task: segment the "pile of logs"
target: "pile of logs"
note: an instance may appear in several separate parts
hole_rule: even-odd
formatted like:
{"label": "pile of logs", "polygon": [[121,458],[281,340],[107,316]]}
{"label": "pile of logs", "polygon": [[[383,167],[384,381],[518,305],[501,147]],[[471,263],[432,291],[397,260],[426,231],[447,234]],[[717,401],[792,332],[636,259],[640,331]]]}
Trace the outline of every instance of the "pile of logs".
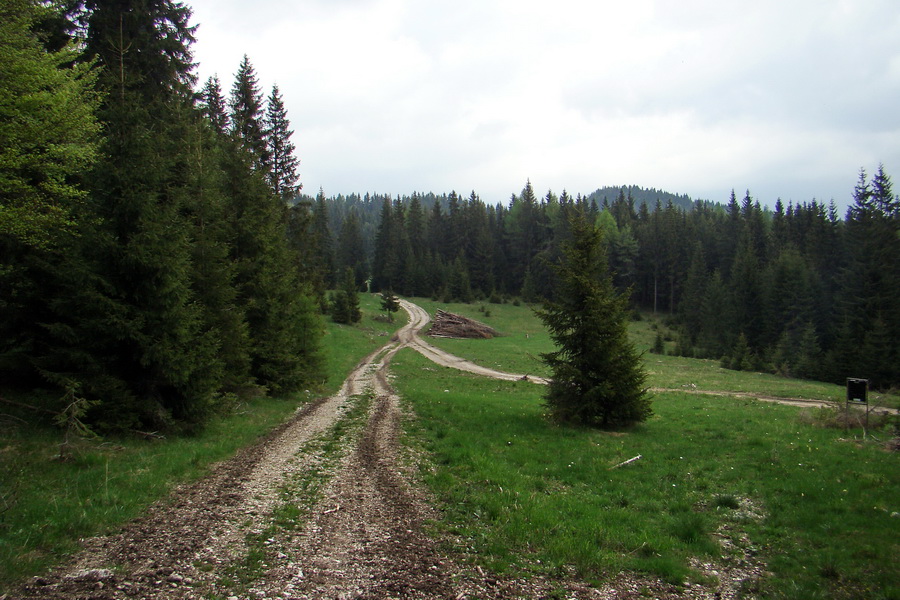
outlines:
{"label": "pile of logs", "polygon": [[497,336],[498,332],[492,328],[480,322],[452,313],[441,310],[437,310],[431,327],[427,334],[432,337],[449,338],[492,338]]}

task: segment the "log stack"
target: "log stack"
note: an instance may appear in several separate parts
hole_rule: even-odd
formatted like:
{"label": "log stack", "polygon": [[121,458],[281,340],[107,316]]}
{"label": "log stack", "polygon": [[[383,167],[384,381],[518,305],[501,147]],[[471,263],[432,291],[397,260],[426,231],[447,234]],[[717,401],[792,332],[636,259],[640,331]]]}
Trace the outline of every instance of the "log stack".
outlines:
{"label": "log stack", "polygon": [[476,338],[482,338],[486,339],[495,337],[499,335],[497,331],[487,325],[463,316],[441,310],[437,310],[431,327],[427,334],[432,337],[445,338],[463,338],[467,339]]}

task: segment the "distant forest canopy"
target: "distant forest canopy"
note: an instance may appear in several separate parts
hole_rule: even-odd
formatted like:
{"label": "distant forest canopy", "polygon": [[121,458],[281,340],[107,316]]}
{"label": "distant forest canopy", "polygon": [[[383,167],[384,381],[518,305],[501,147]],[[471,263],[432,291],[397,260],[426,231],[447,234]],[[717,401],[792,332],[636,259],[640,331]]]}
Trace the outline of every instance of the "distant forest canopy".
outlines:
{"label": "distant forest canopy", "polygon": [[530,182],[505,205],[487,205],[476,195],[417,193],[395,198],[377,195],[299,198],[314,214],[311,220],[320,224],[315,238],[322,240],[320,264],[329,265],[323,284],[334,286],[336,274],[352,270],[359,288],[463,301],[484,300],[498,302],[516,295],[534,303],[553,296],[555,283],[551,268],[569,234],[567,214],[583,211],[602,230],[617,288],[630,296],[633,307],[665,314],[678,333],[676,353],[720,360],[726,367],[842,382],[849,376],[869,378],[879,389],[900,385],[900,244],[900,203],[882,166],[870,177],[861,169],[850,209],[840,217],[834,203],[805,202],[764,208],[748,192],[740,199],[733,193],[726,205],[699,200],[686,205],[687,197],[630,186],[616,189],[614,197],[601,189],[588,196],[548,193],[538,198]]}
{"label": "distant forest canopy", "polygon": [[[705,200],[695,201],[685,194],[677,194],[653,188],[643,188],[637,185],[605,186],[597,189],[584,197],[589,204],[594,202],[598,207],[608,206],[622,193],[633,202],[636,209],[645,204],[651,208],[658,202],[665,205],[671,202],[674,206],[691,211],[696,204],[716,204]],[[376,221],[380,212],[382,200],[387,197],[398,199],[390,195],[375,193],[367,193],[363,195],[355,194],[332,196],[326,199],[329,206],[329,225],[332,235],[336,235],[340,224],[350,207],[354,207],[359,217],[369,216]],[[445,213],[449,208],[451,195],[457,192],[437,194],[430,192],[424,193],[414,192],[409,195],[401,195],[397,198],[408,205],[413,195],[417,196],[425,209],[430,209],[436,203],[440,203]],[[296,204],[305,204],[310,207],[316,198],[306,194],[298,194],[292,201]],[[374,228],[365,228],[364,238],[370,246],[375,234]],[[363,221],[371,220],[363,217]]]}

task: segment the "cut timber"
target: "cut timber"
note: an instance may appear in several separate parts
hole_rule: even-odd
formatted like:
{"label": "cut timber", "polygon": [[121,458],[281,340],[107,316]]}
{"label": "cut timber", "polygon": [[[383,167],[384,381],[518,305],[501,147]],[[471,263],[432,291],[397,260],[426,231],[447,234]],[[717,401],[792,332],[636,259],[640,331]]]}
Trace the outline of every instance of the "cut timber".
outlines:
{"label": "cut timber", "polygon": [[455,338],[492,338],[497,336],[498,332],[492,328],[480,322],[452,313],[441,310],[437,310],[433,323],[427,334],[432,337]]}

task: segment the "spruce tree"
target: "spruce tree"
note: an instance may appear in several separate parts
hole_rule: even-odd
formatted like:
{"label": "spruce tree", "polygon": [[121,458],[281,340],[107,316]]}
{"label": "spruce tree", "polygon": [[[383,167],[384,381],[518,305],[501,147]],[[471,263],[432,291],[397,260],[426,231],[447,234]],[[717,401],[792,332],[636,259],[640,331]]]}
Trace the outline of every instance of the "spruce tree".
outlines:
{"label": "spruce tree", "polygon": [[362,317],[360,306],[358,293],[354,281],[353,271],[348,267],[344,272],[341,278],[341,285],[334,295],[332,310],[332,320],[337,323],[346,324],[351,324],[359,322]]}
{"label": "spruce tree", "polygon": [[45,371],[66,379],[74,373],[83,381],[82,393],[102,400],[96,411],[98,419],[113,427],[164,426],[174,421],[201,422],[213,408],[218,387],[217,333],[205,327],[202,308],[195,295],[192,243],[194,232],[190,214],[196,202],[190,190],[189,139],[193,106],[190,11],[184,5],[167,0],[129,1],[92,0],[83,4],[79,18],[87,33],[84,45],[86,58],[102,65],[98,83],[107,94],[99,112],[106,134],[103,157],[90,176],[90,202],[94,217],[83,233],[80,251],[85,270],[67,284],[70,293],[58,295],[53,306],[58,318],[50,327],[60,342],[45,355]]}
{"label": "spruce tree", "polygon": [[900,288],[900,199],[893,193],[891,181],[881,165],[870,183],[864,170],[860,171],[859,181],[854,192],[854,202],[849,209],[846,225],[847,265],[840,275],[841,288],[838,297],[838,337],[832,352],[832,379],[838,381],[847,376],[870,378],[874,388],[887,388],[900,383],[900,305],[896,291]]}
{"label": "spruce tree", "polygon": [[[68,274],[81,270],[78,235],[91,216],[90,203],[84,188],[84,178],[97,158],[100,126],[96,117],[99,99],[95,91],[96,73],[89,64],[79,64],[77,47],[66,42],[64,32],[47,31],[47,37],[37,35],[38,23],[56,22],[59,17],[54,9],[29,0],[5,0],[0,3],[0,125],[0,370],[5,384],[47,385],[35,369],[35,363],[47,348],[58,347],[57,340],[47,330],[57,318],[52,307]],[[48,39],[62,38],[48,49]]]}
{"label": "spruce tree", "polygon": [[293,197],[303,186],[297,184],[299,177],[297,171],[300,162],[295,155],[295,146],[291,140],[293,134],[281,94],[276,84],[272,89],[271,93],[267,100],[265,118],[265,137],[267,148],[267,178],[273,191],[277,197],[287,200]]}
{"label": "spruce tree", "polygon": [[0,6],[0,123],[0,237],[31,247],[48,247],[63,228],[74,232],[77,218],[85,199],[85,193],[75,182],[96,160],[100,128],[95,115],[99,98],[94,89],[96,74],[89,64],[77,64],[78,53],[74,44],[65,45],[59,50],[48,52],[33,30],[39,21],[53,15],[52,9],[29,0],[5,0]]}
{"label": "spruce tree", "polygon": [[615,293],[599,231],[580,214],[576,214],[571,221],[572,241],[564,245],[563,261],[554,267],[559,281],[555,301],[546,303],[537,313],[547,327],[558,350],[541,355],[553,373],[544,398],[552,416],[559,421],[601,427],[620,427],[642,422],[652,414],[650,400],[644,387],[646,376],[640,357],[627,336],[627,298]]}
{"label": "spruce tree", "polygon": [[233,144],[223,156],[223,189],[232,219],[232,241],[231,255],[236,265],[235,282],[238,289],[238,297],[247,320],[251,345],[251,371],[257,383],[276,393],[286,393],[298,389],[317,377],[321,366],[319,347],[321,331],[317,308],[309,281],[302,277],[298,268],[298,256],[288,243],[286,209],[282,201],[274,196],[262,172],[254,167],[257,158],[249,148]]}
{"label": "spruce tree", "polygon": [[355,209],[352,210],[346,215],[341,224],[336,251],[336,269],[339,274],[349,267],[354,272],[354,279],[357,289],[362,289],[368,276],[368,269],[364,244],[360,228],[359,218]]}
{"label": "spruce tree", "polygon": [[328,220],[328,211],[324,191],[320,188],[313,211],[312,222],[312,235],[316,251],[319,276],[325,288],[332,288],[335,283],[335,255],[334,246]]}
{"label": "spruce tree", "polygon": [[230,121],[228,116],[226,103],[222,93],[220,82],[217,75],[209,78],[205,84],[200,96],[201,105],[201,109],[204,115],[209,121],[214,131],[220,135],[224,135],[229,129],[230,125]]}
{"label": "spruce tree", "polygon": [[243,149],[247,151],[252,158],[252,165],[254,169],[263,173],[267,172],[271,157],[266,137],[266,132],[263,99],[256,73],[248,57],[244,55],[235,78],[229,103],[230,109],[231,133]]}
{"label": "spruce tree", "polygon": [[381,293],[381,309],[387,313],[389,321],[393,323],[393,313],[398,312],[401,306],[398,298],[389,290]]}

